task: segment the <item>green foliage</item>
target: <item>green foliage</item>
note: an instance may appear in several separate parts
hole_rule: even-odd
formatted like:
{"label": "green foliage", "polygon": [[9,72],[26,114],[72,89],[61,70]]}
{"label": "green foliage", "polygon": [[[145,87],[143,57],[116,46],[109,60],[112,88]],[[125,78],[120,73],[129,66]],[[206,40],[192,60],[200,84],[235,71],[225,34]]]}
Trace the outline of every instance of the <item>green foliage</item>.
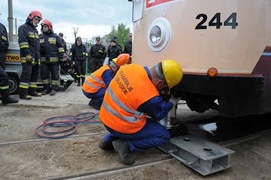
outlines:
{"label": "green foliage", "polygon": [[128,39],[129,33],[130,35],[130,28],[126,28],[126,26],[125,25],[121,23],[122,24],[118,24],[117,30],[114,25],[113,27],[112,25],[111,32],[109,34],[109,38],[111,41],[112,37],[116,36],[117,37],[117,41],[123,48]]}

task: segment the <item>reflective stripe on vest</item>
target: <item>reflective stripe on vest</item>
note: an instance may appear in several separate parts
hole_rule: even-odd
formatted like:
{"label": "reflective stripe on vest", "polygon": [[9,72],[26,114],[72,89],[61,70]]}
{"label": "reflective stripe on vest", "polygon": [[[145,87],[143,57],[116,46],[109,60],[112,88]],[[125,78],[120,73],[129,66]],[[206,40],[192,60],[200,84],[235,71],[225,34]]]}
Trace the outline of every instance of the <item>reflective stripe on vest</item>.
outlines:
{"label": "reflective stripe on vest", "polygon": [[117,73],[114,77],[110,84],[105,93],[104,99],[100,111],[100,118],[103,123],[110,128],[121,133],[130,134],[137,132],[145,126],[146,120],[146,113],[137,111],[139,106],[155,96],[159,96],[159,92],[150,80],[146,71],[143,67],[135,64],[129,64],[131,65],[121,66]]}
{"label": "reflective stripe on vest", "polygon": [[107,90],[113,101],[121,108],[130,114],[132,114],[132,116],[124,116],[118,113],[111,108],[104,101],[104,108],[112,114],[126,121],[131,123],[136,122],[140,120],[144,120],[146,116],[145,115],[143,112],[136,111],[132,109],[131,109],[121,102],[114,94],[111,88],[108,88]]}
{"label": "reflective stripe on vest", "polygon": [[82,87],[83,90],[88,93],[93,93],[97,92],[100,88],[106,88],[106,84],[104,82],[102,78],[102,76],[104,72],[105,71],[109,69],[110,69],[108,65],[105,65],[103,66],[99,69],[92,73],[91,76],[86,79],[85,82]]}

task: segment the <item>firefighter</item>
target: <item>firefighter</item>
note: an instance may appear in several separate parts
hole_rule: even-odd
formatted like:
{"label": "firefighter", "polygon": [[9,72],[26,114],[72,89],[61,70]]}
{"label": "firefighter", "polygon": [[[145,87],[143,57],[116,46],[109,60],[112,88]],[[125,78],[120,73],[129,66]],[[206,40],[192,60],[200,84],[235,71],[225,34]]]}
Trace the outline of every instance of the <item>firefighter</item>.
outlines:
{"label": "firefighter", "polygon": [[122,49],[121,48],[117,43],[117,41],[113,38],[112,40],[111,38],[110,44],[107,50],[108,62],[109,65],[112,60],[113,59],[117,57],[122,53]]}
{"label": "firefighter", "polygon": [[123,53],[128,53],[131,57],[132,55],[132,33],[129,34],[129,39],[126,43],[124,47]]}
{"label": "firefighter", "polygon": [[116,58],[112,60],[110,65],[105,65],[100,68],[94,72],[87,78],[82,87],[83,94],[88,98],[90,98],[89,106],[91,106],[97,110],[101,110],[100,109],[106,89],[116,73],[120,66],[127,64],[130,58],[129,54],[121,54]]}
{"label": "firefighter", "polygon": [[33,97],[30,96],[41,96],[41,93],[37,93],[36,91],[37,87],[37,81],[39,74],[39,62],[40,56],[39,52],[40,48],[39,41],[39,36],[38,32],[36,28],[41,20],[42,18],[42,14],[38,11],[31,11],[29,15],[26,20],[25,24],[21,25],[18,30],[18,41],[20,49],[20,55],[22,67],[22,73],[20,77],[20,86],[19,84],[20,92],[20,98],[23,99],[29,100]]}
{"label": "firefighter", "polygon": [[6,55],[9,45],[7,33],[6,27],[2,24],[0,22],[0,89],[2,101],[2,104],[5,105],[9,103],[17,103],[18,101],[18,100],[11,98],[9,92],[9,78],[6,72],[5,71]]}
{"label": "firefighter", "polygon": [[41,67],[41,77],[44,85],[44,89],[42,93],[44,95],[50,93],[51,96],[55,95],[59,80],[59,61],[63,59],[64,50],[62,42],[59,36],[53,32],[53,28],[52,23],[48,20],[44,20],[41,24],[42,29],[42,33],[40,36],[40,45]]}
{"label": "firefighter", "polygon": [[101,121],[109,132],[99,144],[99,147],[104,150],[113,150],[117,151],[120,157],[120,162],[127,165],[133,164],[134,160],[130,153],[136,151],[141,151],[150,148],[163,145],[168,142],[170,138],[170,134],[166,127],[160,124],[159,121],[167,116],[168,112],[172,109],[173,103],[169,101],[165,103],[159,93],[159,91],[165,88],[171,88],[176,85],[181,81],[183,74],[181,66],[175,60],[163,60],[151,68],[149,68],[134,64],[127,65],[120,68],[109,85],[105,93],[104,99],[99,113]]}
{"label": "firefighter", "polygon": [[[86,66],[86,60],[88,56],[86,47],[83,43],[82,45],[82,41],[81,37],[77,37],[75,41],[75,44],[72,46],[70,56],[71,54],[72,61],[74,62],[75,66],[75,70],[77,82],[77,86],[82,86],[85,80]],[[80,81],[81,78],[81,83]]]}
{"label": "firefighter", "polygon": [[91,64],[91,73],[95,71],[101,67],[102,67],[104,61],[106,56],[106,51],[105,46],[101,44],[101,40],[100,37],[96,37],[96,44],[92,45],[89,52],[89,57]]}
{"label": "firefighter", "polygon": [[65,40],[63,39],[63,35],[64,36],[62,32],[61,32],[58,34],[62,42],[63,48],[64,48],[64,52],[67,53],[68,52],[67,49],[67,44]]}

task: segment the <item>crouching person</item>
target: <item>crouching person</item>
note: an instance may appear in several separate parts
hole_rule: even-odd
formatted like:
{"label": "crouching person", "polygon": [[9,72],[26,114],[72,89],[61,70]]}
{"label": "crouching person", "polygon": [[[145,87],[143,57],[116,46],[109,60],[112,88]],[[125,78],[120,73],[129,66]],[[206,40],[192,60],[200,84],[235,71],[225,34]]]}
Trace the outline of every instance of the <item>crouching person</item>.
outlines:
{"label": "crouching person", "polygon": [[111,61],[110,65],[104,65],[100,68],[94,72],[87,78],[82,87],[83,94],[88,98],[90,98],[89,106],[91,106],[97,110],[100,110],[101,104],[102,104],[105,92],[109,84],[120,67],[121,66],[126,65],[130,58],[129,54],[121,54],[116,58]]}
{"label": "crouching person", "polygon": [[132,152],[137,151],[142,151],[154,147],[161,146],[167,143],[170,138],[170,134],[166,127],[160,124],[159,121],[167,116],[168,112],[173,108],[173,102],[164,102],[162,97],[159,94],[159,90],[166,88],[171,88],[176,85],[181,81],[183,74],[181,66],[175,60],[163,60],[163,61],[150,68],[141,66],[136,64],[131,64],[120,68],[114,77],[107,89],[100,111],[100,118],[105,127],[109,132],[99,144],[99,147],[104,150],[114,150],[118,152],[121,162],[126,165],[133,164],[135,160],[131,155]]}

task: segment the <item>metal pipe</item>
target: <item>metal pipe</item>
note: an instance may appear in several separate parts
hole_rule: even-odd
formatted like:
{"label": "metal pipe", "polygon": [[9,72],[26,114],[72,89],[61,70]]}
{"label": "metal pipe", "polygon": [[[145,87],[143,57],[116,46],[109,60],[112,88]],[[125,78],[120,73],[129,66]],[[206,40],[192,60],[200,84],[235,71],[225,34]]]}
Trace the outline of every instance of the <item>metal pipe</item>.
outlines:
{"label": "metal pipe", "polygon": [[12,0],[8,0],[8,20],[9,34],[9,41],[12,42],[13,42],[13,11]]}

